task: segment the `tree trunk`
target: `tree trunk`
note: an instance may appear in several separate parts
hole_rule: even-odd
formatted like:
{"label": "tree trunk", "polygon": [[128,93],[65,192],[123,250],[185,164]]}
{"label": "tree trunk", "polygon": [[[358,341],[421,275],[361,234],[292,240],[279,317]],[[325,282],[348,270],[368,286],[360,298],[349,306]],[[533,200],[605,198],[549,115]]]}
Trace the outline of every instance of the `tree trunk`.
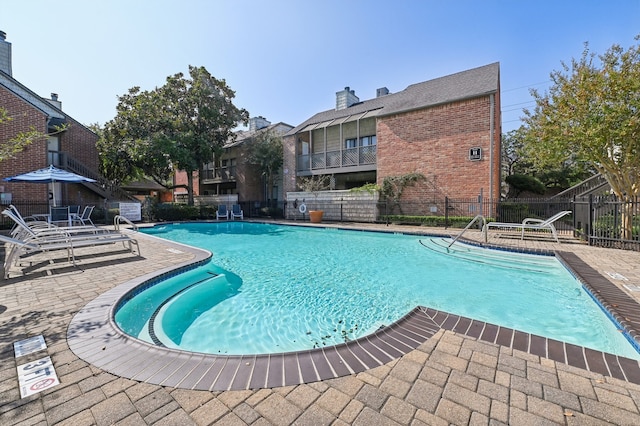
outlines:
{"label": "tree trunk", "polygon": [[194,205],[193,184],[193,171],[187,171],[187,183],[188,199],[188,203],[189,207]]}

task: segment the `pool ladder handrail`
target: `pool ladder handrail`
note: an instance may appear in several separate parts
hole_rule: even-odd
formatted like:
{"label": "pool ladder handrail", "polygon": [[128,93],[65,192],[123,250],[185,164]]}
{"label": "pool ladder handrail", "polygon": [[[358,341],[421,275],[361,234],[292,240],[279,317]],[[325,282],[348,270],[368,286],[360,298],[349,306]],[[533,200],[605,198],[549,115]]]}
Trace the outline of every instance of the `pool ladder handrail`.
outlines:
{"label": "pool ladder handrail", "polygon": [[479,219],[483,220],[482,221],[482,229],[484,230],[486,227],[486,222],[487,224],[485,217],[481,214],[477,214],[469,223],[453,240],[448,246],[449,249],[466,231],[468,229]]}
{"label": "pool ladder handrail", "polygon": [[135,224],[125,217],[121,215],[116,215],[114,218],[114,226],[115,230],[119,230],[120,228],[121,223],[124,222],[132,226],[133,231],[138,231],[138,227]]}

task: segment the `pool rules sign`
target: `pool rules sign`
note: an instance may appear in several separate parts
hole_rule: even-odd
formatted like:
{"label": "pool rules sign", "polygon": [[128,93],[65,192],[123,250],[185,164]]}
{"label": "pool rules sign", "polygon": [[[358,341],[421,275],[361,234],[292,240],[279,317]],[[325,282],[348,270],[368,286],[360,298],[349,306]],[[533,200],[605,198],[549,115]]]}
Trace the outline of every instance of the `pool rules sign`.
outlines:
{"label": "pool rules sign", "polygon": [[[37,360],[25,363],[17,366],[17,372],[21,398],[26,397],[50,388],[60,383],[50,357],[46,356]],[[14,342],[14,349],[16,358],[46,349],[46,345],[43,336],[36,336],[18,342]]]}

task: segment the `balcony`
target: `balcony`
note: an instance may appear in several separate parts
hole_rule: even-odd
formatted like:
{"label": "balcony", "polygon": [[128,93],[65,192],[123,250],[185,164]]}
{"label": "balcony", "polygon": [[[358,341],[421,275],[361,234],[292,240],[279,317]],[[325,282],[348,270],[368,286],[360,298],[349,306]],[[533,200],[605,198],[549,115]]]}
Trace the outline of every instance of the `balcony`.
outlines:
{"label": "balcony", "polygon": [[360,147],[302,155],[298,155],[297,167],[297,171],[302,173],[330,169],[335,173],[340,173],[376,170],[377,152],[377,145],[369,145]]}
{"label": "balcony", "polygon": [[201,172],[200,180],[204,184],[212,184],[230,182],[235,182],[236,178],[236,166],[229,167],[225,167],[214,169],[206,169]]}

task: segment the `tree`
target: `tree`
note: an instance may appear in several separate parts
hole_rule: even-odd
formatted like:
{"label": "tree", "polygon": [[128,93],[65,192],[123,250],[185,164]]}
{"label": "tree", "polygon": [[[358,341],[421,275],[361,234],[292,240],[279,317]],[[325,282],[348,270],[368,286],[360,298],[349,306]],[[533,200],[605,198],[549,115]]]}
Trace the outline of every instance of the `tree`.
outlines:
{"label": "tree", "polygon": [[[32,143],[39,140],[44,140],[49,136],[63,131],[67,128],[66,124],[62,126],[57,126],[52,134],[47,134],[37,131],[32,127],[28,132],[20,132],[13,137],[5,141],[0,141],[0,162],[14,157]],[[0,124],[5,124],[13,120],[6,109],[0,107]]]}
{"label": "tree", "polygon": [[[562,70],[551,72],[552,87],[544,95],[532,90],[536,105],[533,111],[525,110],[524,122],[528,125],[527,144],[529,154],[536,166],[557,165],[565,161],[584,163],[594,168],[606,178],[616,196],[623,201],[629,201],[640,194],[640,45],[631,46],[627,51],[615,44],[603,55],[597,57],[589,51],[587,43],[579,60],[572,59],[571,64],[562,63]],[[632,211],[624,211],[622,215],[623,239],[631,238]]]}
{"label": "tree", "polygon": [[532,162],[527,159],[527,155],[524,149],[525,145],[526,128],[522,126],[517,129],[510,131],[502,135],[502,157],[501,161],[503,169],[503,175],[508,176],[520,173],[525,174],[531,171]]}
{"label": "tree", "polygon": [[[528,189],[513,186],[513,182],[508,181],[509,177],[515,175],[528,175],[530,182],[524,187],[532,185],[537,188],[533,192],[540,193],[540,182],[547,188],[557,187],[555,188],[566,189],[582,181],[596,172],[585,164],[576,162],[572,157],[557,164],[546,164],[542,167],[536,167],[531,160],[527,145],[527,137],[529,129],[524,125],[517,129],[502,135],[502,169],[505,182],[518,193]],[[513,181],[519,183],[524,182],[523,177],[518,177]]]}
{"label": "tree", "polygon": [[256,135],[250,147],[250,151],[247,162],[255,166],[261,175],[265,180],[266,188],[265,195],[268,202],[274,197],[272,193],[275,179],[283,163],[283,143],[282,138],[269,129]]}
{"label": "tree", "polygon": [[[189,66],[189,80],[181,72],[167,78],[165,85],[152,91],[140,91],[139,87],[132,87],[128,93],[119,98],[116,118],[106,124],[101,146],[104,160],[108,163],[102,167],[113,177],[122,172],[135,174],[136,169],[167,188],[173,188],[166,183],[175,170],[184,170],[187,174],[188,203],[193,206],[193,174],[204,164],[210,162],[216,152],[234,136],[233,129],[240,123],[247,123],[248,112],[235,106],[231,100],[236,96],[223,80],[216,79],[203,67]],[[125,167],[115,166],[113,161],[125,161]]]}

